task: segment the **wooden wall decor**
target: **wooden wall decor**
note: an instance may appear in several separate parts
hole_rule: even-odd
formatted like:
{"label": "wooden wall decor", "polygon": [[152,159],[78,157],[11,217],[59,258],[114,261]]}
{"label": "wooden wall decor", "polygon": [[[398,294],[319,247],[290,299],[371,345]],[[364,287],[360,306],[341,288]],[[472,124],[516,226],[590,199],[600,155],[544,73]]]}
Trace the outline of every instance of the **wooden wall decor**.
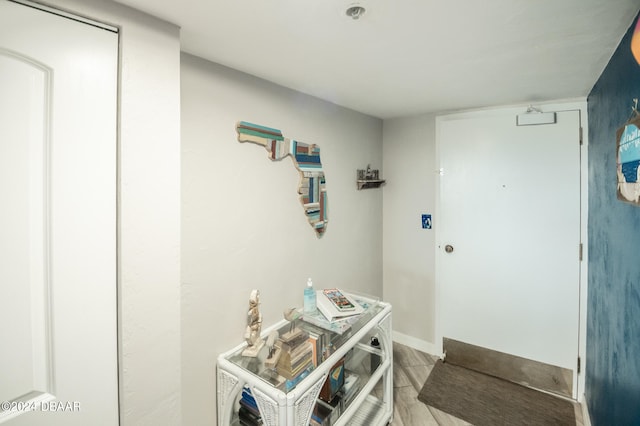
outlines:
{"label": "wooden wall decor", "polygon": [[261,145],[267,150],[268,156],[272,161],[279,161],[289,156],[292,158],[293,163],[300,175],[300,181],[298,189],[299,198],[309,223],[315,231],[317,236],[321,237],[326,230],[328,219],[327,212],[328,208],[325,177],[320,156],[320,148],[315,144],[308,144],[284,137],[280,130],[243,121],[236,124],[239,142],[249,142]]}

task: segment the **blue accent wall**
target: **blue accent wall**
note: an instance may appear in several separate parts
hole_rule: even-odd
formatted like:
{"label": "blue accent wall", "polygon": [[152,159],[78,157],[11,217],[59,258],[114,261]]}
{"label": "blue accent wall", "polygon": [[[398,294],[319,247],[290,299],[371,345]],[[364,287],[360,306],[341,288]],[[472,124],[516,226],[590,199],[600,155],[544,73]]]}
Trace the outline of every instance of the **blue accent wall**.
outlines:
{"label": "blue accent wall", "polygon": [[587,321],[586,398],[593,426],[624,425],[640,425],[640,207],[616,199],[616,130],[624,125],[631,115],[634,98],[640,98],[640,66],[634,59],[629,48],[635,22],[629,29],[588,97],[589,143],[589,204],[588,208],[589,256],[588,300]]}

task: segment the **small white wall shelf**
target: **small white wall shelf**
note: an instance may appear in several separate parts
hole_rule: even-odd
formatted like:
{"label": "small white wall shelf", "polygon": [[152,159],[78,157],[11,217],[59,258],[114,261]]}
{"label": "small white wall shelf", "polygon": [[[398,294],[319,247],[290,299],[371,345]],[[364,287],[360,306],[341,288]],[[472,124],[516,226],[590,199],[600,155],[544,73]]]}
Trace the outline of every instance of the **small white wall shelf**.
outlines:
{"label": "small white wall shelf", "polygon": [[363,179],[365,180],[357,180],[357,186],[358,190],[374,188],[378,188],[379,187],[387,181],[383,180]]}
{"label": "small white wall shelf", "polygon": [[386,180],[379,179],[379,169],[372,170],[368,164],[366,169],[357,169],[357,189],[360,190],[364,189],[377,188],[384,184]]}

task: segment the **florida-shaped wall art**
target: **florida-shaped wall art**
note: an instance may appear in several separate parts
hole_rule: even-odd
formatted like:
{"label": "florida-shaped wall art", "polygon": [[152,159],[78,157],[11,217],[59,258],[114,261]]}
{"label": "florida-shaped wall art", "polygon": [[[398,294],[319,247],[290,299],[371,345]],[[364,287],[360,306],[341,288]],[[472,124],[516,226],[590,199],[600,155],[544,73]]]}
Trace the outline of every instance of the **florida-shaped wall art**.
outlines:
{"label": "florida-shaped wall art", "polygon": [[293,164],[299,172],[300,178],[298,189],[299,199],[309,223],[320,238],[326,230],[328,221],[328,202],[325,177],[321,161],[319,145],[313,144],[308,144],[284,137],[280,130],[243,121],[235,124],[239,142],[250,142],[263,146],[266,150],[269,158],[273,161],[279,161],[287,157],[291,157]]}

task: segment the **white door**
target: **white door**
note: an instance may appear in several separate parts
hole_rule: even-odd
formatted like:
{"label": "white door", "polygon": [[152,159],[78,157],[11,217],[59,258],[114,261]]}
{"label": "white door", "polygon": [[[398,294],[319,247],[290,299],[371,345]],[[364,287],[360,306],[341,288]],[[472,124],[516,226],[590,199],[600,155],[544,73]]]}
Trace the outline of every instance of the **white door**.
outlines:
{"label": "white door", "polygon": [[0,331],[0,422],[9,425],[116,425],[118,421],[116,269],[116,136],[118,36],[115,32],[21,4],[0,0]]}
{"label": "white door", "polygon": [[[580,111],[557,112],[557,124],[526,126],[516,126],[516,113],[523,110],[504,109],[441,117],[438,121],[438,144],[441,172],[438,241],[440,336],[561,367],[574,371],[573,390],[578,385],[575,372],[577,364],[579,319],[580,169]],[[448,244],[452,250],[449,254],[445,249]]]}

